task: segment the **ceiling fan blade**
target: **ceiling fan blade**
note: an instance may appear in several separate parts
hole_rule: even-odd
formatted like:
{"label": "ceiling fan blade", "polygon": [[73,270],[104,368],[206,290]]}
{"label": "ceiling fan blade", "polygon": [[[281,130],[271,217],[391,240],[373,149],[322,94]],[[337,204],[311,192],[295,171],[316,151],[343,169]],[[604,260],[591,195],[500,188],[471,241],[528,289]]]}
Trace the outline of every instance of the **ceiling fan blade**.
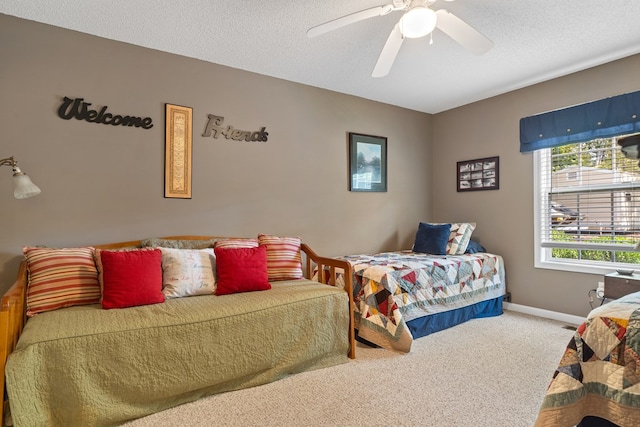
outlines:
{"label": "ceiling fan blade", "polygon": [[307,32],[307,37],[311,38],[334,30],[356,22],[370,18],[387,14],[393,10],[393,5],[385,5],[364,10],[347,15],[310,28]]}
{"label": "ceiling fan blade", "polygon": [[399,24],[396,24],[389,36],[383,48],[372,73],[372,77],[383,77],[388,74],[393,64],[402,44],[404,39],[400,30]]}
{"label": "ceiling fan blade", "polygon": [[485,53],[493,47],[494,43],[467,23],[451,13],[444,9],[436,10],[437,18],[436,27],[442,31],[465,48],[475,54],[480,55]]}

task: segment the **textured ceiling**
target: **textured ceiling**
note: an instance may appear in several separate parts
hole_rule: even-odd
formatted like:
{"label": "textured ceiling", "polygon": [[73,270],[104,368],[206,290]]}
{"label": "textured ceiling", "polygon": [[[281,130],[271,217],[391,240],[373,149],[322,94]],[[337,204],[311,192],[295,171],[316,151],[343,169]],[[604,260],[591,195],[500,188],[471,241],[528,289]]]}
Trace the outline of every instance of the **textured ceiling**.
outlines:
{"label": "textured ceiling", "polygon": [[397,12],[363,21],[311,39],[305,36],[308,28],[353,12],[389,3],[392,0],[191,0],[187,1],[165,0],[32,0],[28,1],[0,0],[1,13],[194,58],[429,113],[436,113],[640,52],[640,0],[477,0],[435,1],[433,9],[445,8],[470,24],[494,42],[494,48],[482,57],[468,52],[439,30],[434,31],[432,46],[428,38],[406,39],[388,76],[372,79],[371,73],[388,35],[403,13]]}

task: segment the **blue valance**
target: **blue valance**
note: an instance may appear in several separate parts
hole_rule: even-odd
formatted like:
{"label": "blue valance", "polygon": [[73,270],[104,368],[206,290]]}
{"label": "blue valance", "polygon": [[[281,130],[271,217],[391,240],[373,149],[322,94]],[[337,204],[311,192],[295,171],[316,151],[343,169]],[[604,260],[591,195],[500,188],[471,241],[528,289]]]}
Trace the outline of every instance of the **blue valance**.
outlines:
{"label": "blue valance", "polygon": [[588,141],[597,138],[603,138],[632,133],[640,131],[640,91],[638,91],[540,114],[520,119],[520,152],[527,152],[569,144]]}

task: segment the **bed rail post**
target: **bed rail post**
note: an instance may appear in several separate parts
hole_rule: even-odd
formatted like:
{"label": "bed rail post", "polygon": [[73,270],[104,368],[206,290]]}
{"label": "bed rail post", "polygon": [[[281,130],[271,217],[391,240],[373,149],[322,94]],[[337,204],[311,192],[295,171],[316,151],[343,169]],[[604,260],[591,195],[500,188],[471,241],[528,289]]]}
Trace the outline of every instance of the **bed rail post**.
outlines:
{"label": "bed rail post", "polygon": [[348,296],[349,322],[349,350],[348,357],[355,360],[355,322],[353,292],[352,277],[352,269],[350,263],[339,259],[319,257],[307,244],[301,243],[301,251],[306,255],[306,273],[308,279],[313,279],[314,271],[317,273],[317,281],[333,286],[337,285],[339,276],[342,276],[344,283],[344,289]]}
{"label": "bed rail post", "polygon": [[8,401],[5,388],[5,367],[7,359],[16,346],[26,320],[25,313],[25,303],[27,276],[26,262],[24,260],[20,265],[19,271],[17,279],[7,292],[3,295],[0,301],[0,377],[1,390],[3,394],[2,405],[0,405],[0,424],[4,426],[4,418],[8,405]]}

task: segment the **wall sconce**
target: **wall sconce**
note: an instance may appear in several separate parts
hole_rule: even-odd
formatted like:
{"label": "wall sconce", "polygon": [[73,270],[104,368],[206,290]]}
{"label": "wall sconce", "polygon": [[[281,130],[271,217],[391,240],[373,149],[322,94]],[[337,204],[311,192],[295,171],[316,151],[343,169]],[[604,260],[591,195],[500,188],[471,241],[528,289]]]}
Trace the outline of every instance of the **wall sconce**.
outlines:
{"label": "wall sconce", "polygon": [[11,157],[0,160],[0,166],[11,166],[13,170],[14,186],[14,198],[21,199],[28,198],[39,194],[41,191],[31,180],[26,174],[21,171],[12,155]]}

